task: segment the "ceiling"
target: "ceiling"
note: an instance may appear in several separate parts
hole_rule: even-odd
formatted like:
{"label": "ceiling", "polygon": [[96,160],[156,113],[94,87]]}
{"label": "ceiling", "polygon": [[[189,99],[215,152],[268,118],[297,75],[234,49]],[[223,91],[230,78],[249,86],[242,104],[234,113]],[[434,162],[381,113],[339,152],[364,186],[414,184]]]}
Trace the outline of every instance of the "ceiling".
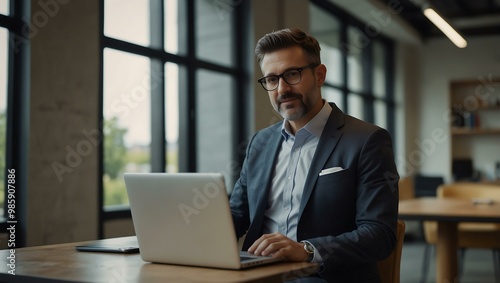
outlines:
{"label": "ceiling", "polygon": [[431,6],[454,26],[464,37],[480,35],[500,35],[500,0],[397,0],[374,0],[387,7],[398,2],[401,6],[397,6],[400,18],[416,30],[422,39],[437,36],[444,36],[423,14],[421,6],[428,4]]}

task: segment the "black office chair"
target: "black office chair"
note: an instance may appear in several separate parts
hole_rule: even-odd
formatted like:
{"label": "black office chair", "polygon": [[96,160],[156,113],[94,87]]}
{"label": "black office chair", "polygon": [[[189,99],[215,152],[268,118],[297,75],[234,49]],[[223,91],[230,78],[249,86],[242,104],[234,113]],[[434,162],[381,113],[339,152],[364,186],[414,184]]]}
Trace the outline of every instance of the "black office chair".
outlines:
{"label": "black office chair", "polygon": [[422,197],[431,196],[435,197],[437,188],[441,185],[444,184],[444,178],[441,176],[427,176],[419,174],[414,175],[414,181],[415,197]]}
{"label": "black office chair", "polygon": [[452,173],[454,182],[459,181],[477,181],[479,180],[479,176],[478,172],[473,169],[473,163],[472,159],[468,158],[456,158],[452,160]]}

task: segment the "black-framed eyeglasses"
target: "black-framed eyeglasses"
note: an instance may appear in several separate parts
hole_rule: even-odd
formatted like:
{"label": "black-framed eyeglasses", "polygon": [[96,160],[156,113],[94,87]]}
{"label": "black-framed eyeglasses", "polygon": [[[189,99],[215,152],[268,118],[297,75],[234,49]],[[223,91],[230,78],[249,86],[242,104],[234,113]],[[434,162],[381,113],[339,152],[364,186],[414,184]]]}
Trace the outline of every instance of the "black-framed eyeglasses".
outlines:
{"label": "black-framed eyeglasses", "polygon": [[294,69],[290,69],[278,75],[271,75],[260,78],[258,81],[266,91],[272,91],[276,89],[279,85],[279,79],[282,78],[286,83],[290,85],[294,85],[300,83],[301,79],[301,73],[304,69],[316,67],[320,65],[315,63],[300,68]]}

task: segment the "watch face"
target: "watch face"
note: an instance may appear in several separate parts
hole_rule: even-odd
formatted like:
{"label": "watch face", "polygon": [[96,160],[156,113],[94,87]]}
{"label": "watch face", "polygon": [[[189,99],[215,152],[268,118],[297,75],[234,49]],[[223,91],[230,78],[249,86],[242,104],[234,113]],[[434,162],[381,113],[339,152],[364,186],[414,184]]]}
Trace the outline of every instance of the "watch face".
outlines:
{"label": "watch face", "polygon": [[314,248],[310,243],[306,242],[302,242],[304,245],[304,249],[306,252],[308,256],[309,257],[305,260],[308,262],[311,262],[313,260],[314,256]]}
{"label": "watch face", "polygon": [[310,245],[306,245],[306,251],[310,252],[308,253],[313,253],[314,251],[314,250]]}
{"label": "watch face", "polygon": [[309,243],[305,242],[304,243],[304,249],[305,249],[307,253],[314,253],[314,249]]}

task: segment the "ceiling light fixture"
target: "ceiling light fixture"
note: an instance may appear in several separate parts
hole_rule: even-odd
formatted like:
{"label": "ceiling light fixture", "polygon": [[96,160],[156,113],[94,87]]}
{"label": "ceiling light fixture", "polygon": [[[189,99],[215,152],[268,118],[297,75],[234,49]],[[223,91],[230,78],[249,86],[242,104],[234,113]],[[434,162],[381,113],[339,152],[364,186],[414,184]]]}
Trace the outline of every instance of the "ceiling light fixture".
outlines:
{"label": "ceiling light fixture", "polygon": [[423,6],[423,12],[426,17],[437,27],[459,48],[464,48],[467,46],[467,42],[449,23],[431,7],[427,6],[427,7]]}

